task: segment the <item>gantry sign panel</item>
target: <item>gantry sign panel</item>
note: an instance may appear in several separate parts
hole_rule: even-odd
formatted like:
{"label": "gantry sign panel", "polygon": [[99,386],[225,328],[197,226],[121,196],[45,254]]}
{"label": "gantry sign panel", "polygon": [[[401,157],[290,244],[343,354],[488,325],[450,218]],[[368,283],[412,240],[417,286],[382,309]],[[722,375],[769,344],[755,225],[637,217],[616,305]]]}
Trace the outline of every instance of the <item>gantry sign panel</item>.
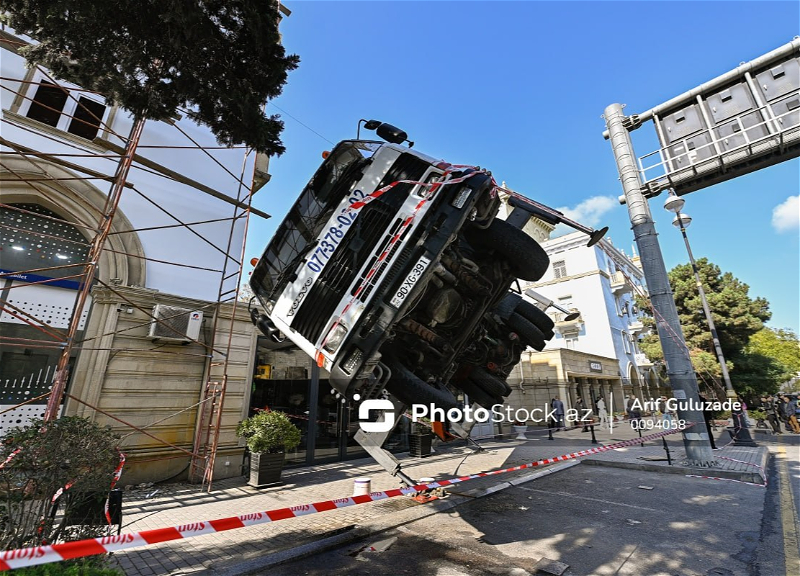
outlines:
{"label": "gantry sign panel", "polygon": [[695,100],[653,116],[661,149],[639,159],[645,183],[645,194],[651,198],[669,187],[681,195],[721,182],[800,156],[800,57],[796,52],[779,61],[771,62],[758,69],[744,73],[727,84],[697,95]]}

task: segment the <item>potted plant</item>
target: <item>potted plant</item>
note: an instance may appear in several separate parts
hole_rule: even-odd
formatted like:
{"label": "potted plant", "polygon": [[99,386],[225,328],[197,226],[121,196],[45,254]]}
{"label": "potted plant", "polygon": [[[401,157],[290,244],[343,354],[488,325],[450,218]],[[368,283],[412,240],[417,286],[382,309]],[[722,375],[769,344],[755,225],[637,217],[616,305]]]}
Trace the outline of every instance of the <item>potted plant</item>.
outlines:
{"label": "potted plant", "polygon": [[411,456],[420,458],[430,456],[431,452],[431,446],[433,437],[430,420],[426,418],[420,418],[417,422],[413,422],[411,432],[409,436],[409,452]]}
{"label": "potted plant", "polygon": [[245,438],[250,454],[250,477],[247,485],[255,487],[261,487],[275,484],[279,482],[284,463],[285,451],[294,449],[300,442],[301,432],[289,419],[285,413],[277,411],[262,411],[240,422],[236,430],[237,436]]}
{"label": "potted plant", "polygon": [[527,425],[523,422],[519,421],[514,421],[513,426],[514,431],[517,435],[515,439],[518,440],[527,440],[525,433],[527,429]]}

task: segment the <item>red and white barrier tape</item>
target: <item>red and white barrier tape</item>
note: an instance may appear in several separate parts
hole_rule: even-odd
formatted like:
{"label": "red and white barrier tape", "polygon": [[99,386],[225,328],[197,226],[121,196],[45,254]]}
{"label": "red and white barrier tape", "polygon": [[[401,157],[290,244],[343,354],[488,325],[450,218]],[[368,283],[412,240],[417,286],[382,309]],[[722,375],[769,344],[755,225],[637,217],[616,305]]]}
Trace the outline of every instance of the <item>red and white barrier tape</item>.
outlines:
{"label": "red and white barrier tape", "polygon": [[21,448],[16,448],[18,449],[13,450],[6,459],[5,461],[0,464],[0,470],[2,470],[17,454],[21,452]]}
{"label": "red and white barrier tape", "polygon": [[[109,491],[113,490],[116,484],[119,480],[121,476],[124,465],[126,461],[126,457],[124,453],[118,450],[119,456],[119,463],[114,471]],[[112,523],[109,506],[110,502],[110,493],[104,504],[104,513],[108,524],[111,525]]]}
{"label": "red and white barrier tape", "polygon": [[724,456],[718,456],[718,458],[738,463],[757,468],[759,475],[763,480],[763,484],[727,478],[699,475],[685,475],[689,477],[717,480],[746,484],[766,488],[768,487],[768,480],[763,467],[758,464],[748,462]]}
{"label": "red and white barrier tape", "polygon": [[663,431],[632,440],[628,440],[537,461],[509,468],[474,474],[431,483],[356,496],[307,504],[173,527],[162,528],[112,536],[0,552],[0,571],[123,550],[130,548],[154,544],[283,520],[415,493],[456,484],[474,479],[501,474],[578,458],[633,445],[682,431],[677,429]]}
{"label": "red and white barrier tape", "polygon": [[51,499],[51,503],[54,503],[63,493],[71,488],[76,482],[76,480],[72,480],[67,482],[67,484],[63,487],[58,489],[54,494]]}

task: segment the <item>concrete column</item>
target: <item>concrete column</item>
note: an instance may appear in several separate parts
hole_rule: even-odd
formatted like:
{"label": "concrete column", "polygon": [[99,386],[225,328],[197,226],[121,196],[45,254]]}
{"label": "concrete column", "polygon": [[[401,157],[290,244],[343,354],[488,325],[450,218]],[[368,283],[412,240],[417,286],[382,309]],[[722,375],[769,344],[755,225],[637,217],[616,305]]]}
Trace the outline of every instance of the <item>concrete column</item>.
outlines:
{"label": "concrete column", "polygon": [[577,384],[574,380],[570,380],[568,385],[569,389],[568,395],[569,399],[569,403],[568,408],[574,408],[577,402],[577,396],[579,395],[577,389]]}
{"label": "concrete column", "polygon": [[[676,307],[668,280],[666,268],[658,241],[652,216],[643,189],[635,154],[628,129],[631,119],[624,116],[622,104],[615,103],[605,108],[604,117],[626,200],[630,220],[638,249],[651,303],[656,315],[656,325],[663,351],[669,377],[675,396],[682,399],[698,401],[698,387],[695,374],[683,335]],[[683,436],[687,459],[692,466],[709,466],[715,462],[707,434],[700,425],[684,431]],[[679,418],[694,423],[703,423],[703,413],[696,409],[687,411],[681,406],[678,411]]]}
{"label": "concrete column", "polygon": [[596,406],[593,401],[590,391],[589,385],[585,378],[579,378],[579,386],[584,403],[587,408],[591,407],[596,414]]}
{"label": "concrete column", "polygon": [[611,386],[613,398],[613,407],[615,412],[620,412],[624,411],[624,393],[622,383],[620,379],[612,381]]}

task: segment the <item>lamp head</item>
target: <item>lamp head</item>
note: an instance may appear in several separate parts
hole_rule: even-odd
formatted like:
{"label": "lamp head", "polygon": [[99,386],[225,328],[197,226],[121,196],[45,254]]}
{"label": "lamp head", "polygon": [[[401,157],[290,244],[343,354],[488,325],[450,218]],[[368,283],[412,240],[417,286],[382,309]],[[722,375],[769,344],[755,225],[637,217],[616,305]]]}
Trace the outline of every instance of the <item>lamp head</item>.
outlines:
{"label": "lamp head", "polygon": [[670,194],[667,198],[664,203],[664,208],[667,210],[676,214],[680,212],[683,208],[685,204],[685,200],[678,196]]}
{"label": "lamp head", "polygon": [[672,222],[673,225],[678,228],[688,228],[692,221],[692,218],[688,215],[684,213],[676,214],[676,215]]}

